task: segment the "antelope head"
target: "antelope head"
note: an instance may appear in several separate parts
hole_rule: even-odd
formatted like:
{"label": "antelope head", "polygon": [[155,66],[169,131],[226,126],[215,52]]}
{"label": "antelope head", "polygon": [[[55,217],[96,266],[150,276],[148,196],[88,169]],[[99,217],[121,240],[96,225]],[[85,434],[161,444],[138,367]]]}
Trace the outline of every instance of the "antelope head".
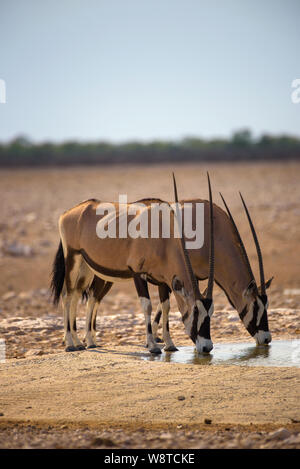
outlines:
{"label": "antelope head", "polygon": [[250,277],[250,282],[242,294],[246,304],[239,313],[239,315],[250,335],[255,339],[257,345],[266,345],[270,343],[272,338],[269,330],[267,308],[268,310],[268,299],[266,291],[270,286],[273,279],[273,277],[266,282],[265,281],[263,262],[262,254],[255,229],[247,207],[241,193],[239,193],[247,216],[256,248],[258,259],[261,285],[257,286],[245,247],[243,243],[237,227],[235,223],[228,207],[221,193],[220,194],[237,236],[246,264]]}
{"label": "antelope head", "polygon": [[[214,272],[214,245],[213,222],[213,214],[212,195],[209,175],[207,172],[209,190],[210,226],[209,266],[208,286],[205,292],[205,296],[200,293],[198,282],[193,272],[189,256],[185,244],[184,238],[182,233],[180,238],[186,266],[191,280],[192,288],[192,294],[188,294],[180,280],[176,277],[173,278],[172,285],[172,289],[179,304],[183,301],[187,307],[182,317],[183,322],[187,333],[195,344],[196,348],[199,353],[209,353],[213,347],[210,334],[210,319],[213,313],[213,294]],[[174,193],[175,193],[176,211],[179,210],[178,197],[175,178],[173,173]]]}

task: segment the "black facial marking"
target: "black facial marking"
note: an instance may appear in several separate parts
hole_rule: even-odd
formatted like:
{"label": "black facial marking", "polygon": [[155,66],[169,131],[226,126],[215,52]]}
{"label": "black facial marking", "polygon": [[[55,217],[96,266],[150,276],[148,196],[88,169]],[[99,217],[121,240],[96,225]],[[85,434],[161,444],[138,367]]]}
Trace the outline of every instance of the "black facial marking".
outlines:
{"label": "black facial marking", "polygon": [[201,300],[206,310],[206,311],[210,311],[209,310],[212,304],[212,299],[205,298]]}
{"label": "black facial marking", "polygon": [[264,306],[266,306],[268,300],[267,295],[260,295],[260,298]]}
{"label": "black facial marking", "polygon": [[266,308],[267,302],[268,300],[267,295],[260,295],[260,298],[264,306],[264,311],[259,324],[258,328],[261,330],[268,332],[269,330],[267,312]]}
{"label": "black facial marking", "polygon": [[256,300],[255,300],[253,308],[253,316],[247,327],[247,329],[251,336],[254,336],[257,331],[258,330],[256,325],[257,321],[257,317],[259,309],[259,306]]}
{"label": "black facial marking", "polygon": [[241,320],[243,320],[247,313],[248,309],[247,304],[239,314]]}
{"label": "black facial marking", "polygon": [[195,305],[193,312],[193,321],[190,335],[191,339],[194,343],[196,342],[197,334],[197,326],[199,314],[199,311],[197,307]]}
{"label": "black facial marking", "polygon": [[269,330],[268,322],[267,313],[265,309],[261,319],[258,327],[259,329],[264,331],[266,332],[270,331]]}
{"label": "black facial marking", "polygon": [[198,330],[198,335],[205,338],[206,339],[211,339],[210,332],[210,317],[208,316],[206,316],[201,326],[199,332]]}

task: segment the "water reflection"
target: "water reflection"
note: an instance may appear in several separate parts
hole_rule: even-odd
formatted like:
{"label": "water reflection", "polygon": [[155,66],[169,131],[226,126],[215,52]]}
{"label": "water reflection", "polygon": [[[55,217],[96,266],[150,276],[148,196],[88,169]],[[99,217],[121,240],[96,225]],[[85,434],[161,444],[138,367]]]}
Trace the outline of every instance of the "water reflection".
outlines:
{"label": "water reflection", "polygon": [[143,358],[150,361],[160,361],[170,363],[181,363],[199,365],[216,365],[221,364],[249,366],[300,366],[300,353],[296,355],[295,350],[300,348],[300,340],[289,340],[285,341],[274,341],[269,345],[256,346],[251,343],[233,343],[215,344],[214,348],[210,354],[199,354],[194,347],[180,347],[177,352],[164,352],[158,356],[148,356]]}
{"label": "water reflection", "polygon": [[259,345],[261,346],[256,346],[250,347],[247,349],[241,352],[232,358],[235,362],[237,360],[244,361],[248,361],[253,359],[262,358],[266,358],[270,356],[271,346],[272,345]]}

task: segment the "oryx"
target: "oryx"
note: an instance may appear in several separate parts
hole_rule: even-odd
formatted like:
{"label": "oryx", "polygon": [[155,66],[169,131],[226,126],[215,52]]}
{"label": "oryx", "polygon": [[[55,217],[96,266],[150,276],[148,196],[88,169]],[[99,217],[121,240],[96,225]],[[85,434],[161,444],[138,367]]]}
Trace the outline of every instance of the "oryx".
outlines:
{"label": "oryx", "polygon": [[[261,285],[257,286],[251,267],[245,247],[230,211],[222,195],[221,194],[227,213],[217,205],[213,203],[214,223],[214,240],[216,257],[214,279],[225,293],[230,303],[237,311],[246,329],[259,345],[271,343],[271,334],[269,330],[267,313],[268,301],[266,290],[270,287],[273,277],[265,282],[262,254],[254,227],[248,210],[243,198],[240,194],[250,226],[255,243],[258,259]],[[152,325],[153,336],[157,342],[161,341],[157,336],[157,330],[162,315],[163,318],[163,338],[167,350],[176,350],[169,333],[168,317],[170,306],[169,298],[171,291],[167,285],[161,284],[159,288],[160,301]],[[206,243],[201,249],[192,249],[188,250],[194,274],[198,280],[204,280],[208,277],[209,265],[209,250]],[[192,203],[194,212],[196,203],[205,203],[205,240],[209,235],[208,217],[209,207],[209,201],[201,199],[182,200],[179,204]],[[94,305],[93,316],[95,321],[98,302],[94,300],[98,290],[97,285],[93,285],[91,292],[91,301]],[[154,199],[144,199],[144,203],[151,203]]]}
{"label": "oryx", "polygon": [[[240,192],[240,195],[250,226],[256,248],[258,259],[261,285],[257,286],[245,247],[231,213],[221,193],[220,194],[227,211],[227,215],[220,207],[214,204],[215,231],[214,232],[216,257],[215,270],[215,282],[222,288],[231,304],[237,311],[246,329],[255,340],[258,345],[268,345],[271,341],[271,334],[269,330],[267,310],[268,306],[268,301],[266,290],[270,287],[273,277],[265,282],[262,253],[249,211]],[[205,244],[200,250],[188,250],[194,274],[198,280],[203,280],[207,277],[208,263],[208,255],[207,248]],[[170,308],[169,299],[169,290],[164,286],[164,302],[159,304],[152,326],[153,335],[158,342],[157,333],[158,325],[162,314],[167,316]],[[208,205],[207,201],[197,199],[190,201],[181,201],[194,203],[203,202]]]}
{"label": "oryx", "polygon": [[[54,261],[51,285],[55,304],[62,295],[66,352],[85,348],[76,335],[76,312],[78,300],[87,289],[96,292],[89,297],[86,339],[88,348],[95,346],[95,307],[109,290],[113,282],[133,279],[145,318],[147,342],[150,352],[157,353],[162,352],[153,338],[151,323],[151,313],[152,309],[147,282],[153,283],[159,287],[166,285],[174,293],[186,331],[195,344],[198,352],[209,352],[213,347],[210,335],[210,320],[213,310],[212,294],[214,277],[214,260],[212,248],[209,262],[210,268],[207,291],[205,298],[200,292],[197,281],[193,273],[188,253],[182,236],[176,237],[174,232],[179,208],[176,184],[174,174],[173,177],[176,207],[170,211],[171,229],[169,238],[116,237],[98,238],[96,231],[99,218],[97,211],[101,201],[93,199],[87,200],[67,211],[59,218],[60,244]],[[124,209],[121,204],[113,203],[115,211],[113,221],[120,220]],[[150,218],[150,204],[143,207],[143,214]],[[213,239],[212,225],[213,221],[211,217],[210,228],[210,239]],[[135,215],[131,215],[127,218],[128,227]],[[129,212],[133,204],[128,204],[125,208]]]}

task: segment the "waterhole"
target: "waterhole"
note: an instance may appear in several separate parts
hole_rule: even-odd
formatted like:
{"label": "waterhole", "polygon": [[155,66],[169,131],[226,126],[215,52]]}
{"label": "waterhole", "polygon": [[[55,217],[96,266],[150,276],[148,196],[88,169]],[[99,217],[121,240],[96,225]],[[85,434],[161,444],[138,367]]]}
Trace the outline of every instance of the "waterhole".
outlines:
{"label": "waterhole", "polygon": [[201,365],[222,365],[259,366],[300,367],[300,340],[279,340],[277,341],[272,341],[270,345],[266,346],[257,346],[252,343],[226,343],[214,344],[213,350],[208,354],[199,354],[193,346],[179,347],[177,352],[164,352],[160,355],[153,355],[142,358],[151,361],[156,361],[177,363]]}

